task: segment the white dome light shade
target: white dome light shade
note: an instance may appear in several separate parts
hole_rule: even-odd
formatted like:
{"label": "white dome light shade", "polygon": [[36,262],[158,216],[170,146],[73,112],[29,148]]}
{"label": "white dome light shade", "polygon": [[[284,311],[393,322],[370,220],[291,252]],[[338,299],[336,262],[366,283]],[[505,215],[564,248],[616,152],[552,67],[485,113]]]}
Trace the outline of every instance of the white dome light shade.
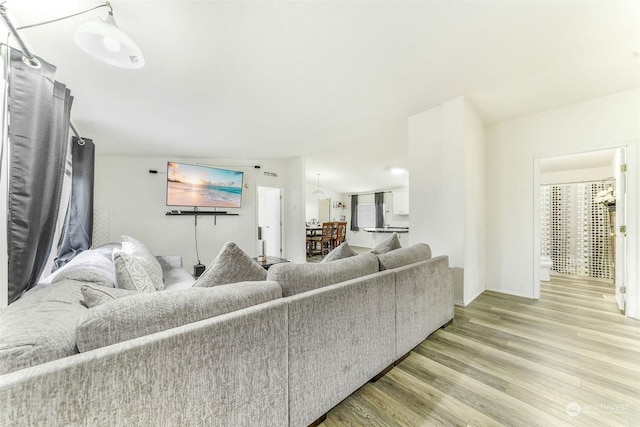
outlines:
{"label": "white dome light shade", "polygon": [[133,40],[121,30],[117,26],[111,12],[104,22],[98,21],[87,22],[79,27],[75,34],[74,40],[79,47],[91,56],[101,61],[114,66],[124,68],[134,69],[143,67],[145,63],[144,58],[141,51]]}

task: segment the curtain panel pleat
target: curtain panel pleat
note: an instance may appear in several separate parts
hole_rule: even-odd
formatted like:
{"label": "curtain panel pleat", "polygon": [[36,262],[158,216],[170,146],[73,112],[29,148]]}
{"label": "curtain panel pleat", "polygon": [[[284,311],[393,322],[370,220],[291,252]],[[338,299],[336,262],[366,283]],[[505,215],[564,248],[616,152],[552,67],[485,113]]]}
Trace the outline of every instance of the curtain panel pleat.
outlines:
{"label": "curtain panel pleat", "polygon": [[357,216],[358,195],[352,195],[351,198],[351,223],[350,227],[351,231],[359,231]]}
{"label": "curtain panel pleat", "polygon": [[9,139],[10,153],[9,188],[7,212],[8,254],[8,293],[9,303],[13,302],[27,290],[35,285],[44,268],[53,242],[61,192],[68,139],[72,98],[66,86],[54,80],[56,68],[40,58],[41,67],[36,69],[24,64],[21,53],[11,50],[9,81]]}
{"label": "curtain panel pleat", "polygon": [[92,243],[93,215],[94,175],[95,151],[95,146],[91,139],[83,138],[84,143],[79,145],[78,140],[74,135],[72,143],[72,185],[71,196],[65,219],[65,224],[57,250],[57,257],[54,263],[54,271],[61,267],[73,259],[79,253],[90,248]]}
{"label": "curtain panel pleat", "polygon": [[375,228],[384,228],[384,194],[385,193],[381,192],[374,193],[375,215]]}

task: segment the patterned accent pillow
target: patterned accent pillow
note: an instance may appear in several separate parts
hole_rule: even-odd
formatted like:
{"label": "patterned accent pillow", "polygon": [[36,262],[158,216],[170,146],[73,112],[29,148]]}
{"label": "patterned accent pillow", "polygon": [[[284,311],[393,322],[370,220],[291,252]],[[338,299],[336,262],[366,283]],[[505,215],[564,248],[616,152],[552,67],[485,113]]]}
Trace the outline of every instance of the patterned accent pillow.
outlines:
{"label": "patterned accent pillow", "polygon": [[384,241],[379,244],[370,250],[371,253],[376,254],[381,254],[389,252],[395,249],[401,248],[401,246],[398,234],[394,232],[391,237]]}
{"label": "patterned accent pillow", "polygon": [[157,291],[164,289],[163,274],[161,265],[157,259],[143,243],[129,236],[123,235],[122,238],[122,252],[126,253],[133,256],[138,259],[147,272],[149,276],[152,280]]}
{"label": "patterned accent pillow", "polygon": [[156,292],[156,286],[142,262],[137,258],[127,253],[122,250],[114,249],[113,253],[113,257],[116,279],[116,284],[118,288],[132,290],[139,292]]}
{"label": "patterned accent pillow", "polygon": [[322,263],[334,261],[340,259],[350,257],[358,254],[351,248],[349,244],[345,241],[335,248],[324,257],[321,262]]}
{"label": "patterned accent pillow", "polygon": [[212,263],[198,279],[192,287],[210,287],[234,283],[244,281],[262,281],[266,280],[267,272],[264,268],[245,253],[233,242],[227,242]]}
{"label": "patterned accent pillow", "polygon": [[81,290],[84,299],[84,303],[87,308],[92,308],[111,301],[128,296],[140,294],[139,292],[127,289],[109,288],[103,286],[87,285],[82,285]]}

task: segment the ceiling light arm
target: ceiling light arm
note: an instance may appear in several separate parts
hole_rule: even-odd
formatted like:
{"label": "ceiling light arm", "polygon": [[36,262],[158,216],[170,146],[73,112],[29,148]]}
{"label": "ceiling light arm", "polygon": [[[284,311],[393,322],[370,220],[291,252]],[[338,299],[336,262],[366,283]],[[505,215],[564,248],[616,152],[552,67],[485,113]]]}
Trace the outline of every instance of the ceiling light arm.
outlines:
{"label": "ceiling light arm", "polygon": [[113,10],[109,2],[99,5],[81,12],[47,21],[23,26],[16,28],[9,18],[6,7],[4,2],[0,4],[0,17],[9,30],[11,34],[15,39],[19,46],[23,54],[23,61],[32,68],[40,68],[41,64],[25,43],[18,32],[20,30],[40,26],[59,21],[80,15],[102,7],[109,7],[109,14],[112,15]]}
{"label": "ceiling light arm", "polygon": [[96,9],[104,7],[109,7],[109,14],[112,15],[113,13],[113,9],[110,4],[110,2],[105,2],[105,3],[77,13],[43,22],[31,24],[15,28],[18,30],[21,30],[40,26],[56,22],[63,20],[83,14],[87,13]]}

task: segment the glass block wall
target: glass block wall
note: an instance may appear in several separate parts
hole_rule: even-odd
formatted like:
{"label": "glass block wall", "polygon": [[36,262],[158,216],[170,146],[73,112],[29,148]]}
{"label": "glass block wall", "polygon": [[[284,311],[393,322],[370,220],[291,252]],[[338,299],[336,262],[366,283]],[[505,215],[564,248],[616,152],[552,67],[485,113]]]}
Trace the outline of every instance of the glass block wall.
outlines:
{"label": "glass block wall", "polygon": [[610,235],[610,224],[609,213],[606,207],[594,201],[595,195],[609,185],[601,182],[591,183],[547,185],[541,187],[540,207],[541,217],[540,225],[541,241],[541,255],[550,257],[553,262],[552,270],[559,273],[597,278],[612,279],[614,274]]}

